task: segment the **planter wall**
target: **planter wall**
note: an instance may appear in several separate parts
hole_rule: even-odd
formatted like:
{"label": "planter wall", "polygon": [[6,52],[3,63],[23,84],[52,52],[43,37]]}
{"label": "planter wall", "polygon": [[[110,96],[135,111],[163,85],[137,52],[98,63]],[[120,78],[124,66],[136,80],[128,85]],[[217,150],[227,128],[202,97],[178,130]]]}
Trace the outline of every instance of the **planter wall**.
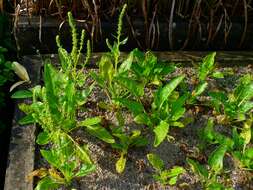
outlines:
{"label": "planter wall", "polygon": [[[19,46],[20,54],[27,55],[32,54],[36,54],[38,49],[42,53],[56,53],[57,51],[55,40],[55,36],[60,32],[62,41],[67,47],[71,48],[69,28],[64,24],[59,28],[61,23],[55,19],[51,18],[43,18],[40,23],[39,17],[33,17],[29,20],[25,17],[20,17],[17,28],[16,37]],[[227,43],[224,42],[224,26],[222,25],[215,38],[209,43],[207,43],[208,39],[208,26],[204,23],[201,24],[201,37],[199,32],[196,32],[190,36],[187,44],[184,48],[184,50],[195,50],[200,51],[213,50],[253,50],[253,35],[251,35],[251,31],[253,31],[253,23],[248,23],[247,31],[245,35],[244,43],[240,46],[241,37],[244,31],[244,21],[234,21],[232,24],[231,31],[227,38]],[[155,38],[152,50],[164,51],[173,50],[179,50],[183,47],[185,42],[188,38],[188,31],[189,23],[180,20],[173,22],[172,39],[172,48],[169,42],[169,33],[168,24],[164,23],[160,23],[160,38]],[[102,38],[97,41],[94,40],[93,49],[96,52],[108,50],[105,41],[106,38],[113,40],[112,34],[114,34],[116,30],[116,23],[102,22],[101,26],[103,29]],[[126,33],[122,36],[129,36],[129,40],[127,44],[121,48],[124,51],[128,51],[139,46],[132,34],[128,24],[126,22],[123,32]],[[141,21],[133,23],[134,27],[138,33],[136,37],[143,46],[138,48],[148,48],[145,39],[144,25]],[[79,29],[85,28],[85,24],[81,23],[78,25]]]}
{"label": "planter wall", "polygon": [[[5,185],[4,190],[12,190],[16,189],[23,190],[33,190],[33,181],[27,181],[27,175],[34,169],[35,147],[35,137],[36,125],[23,126],[19,126],[18,121],[25,115],[19,111],[18,107],[18,103],[22,103],[19,101],[15,103],[14,115],[12,125],[10,142],[9,149],[9,154],[7,163],[7,167],[5,179]],[[31,79],[32,83],[31,85],[38,84],[40,77],[41,60],[37,58],[31,57],[24,57],[22,63],[26,67]]]}

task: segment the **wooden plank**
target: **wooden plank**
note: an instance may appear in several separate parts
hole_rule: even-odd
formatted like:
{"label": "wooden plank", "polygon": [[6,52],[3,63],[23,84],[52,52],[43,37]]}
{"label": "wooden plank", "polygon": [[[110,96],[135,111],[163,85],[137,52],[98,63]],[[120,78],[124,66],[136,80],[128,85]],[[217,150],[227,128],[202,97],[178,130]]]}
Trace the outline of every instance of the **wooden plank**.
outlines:
{"label": "wooden plank", "polygon": [[[5,190],[33,190],[33,181],[27,181],[26,178],[28,174],[34,170],[34,166],[35,156],[34,152],[35,150],[35,132],[36,128],[35,125],[20,126],[18,123],[19,119],[25,115],[19,111],[18,107],[18,103],[23,102],[18,100],[15,104],[15,109],[13,121],[13,125],[11,131],[11,136],[9,148],[9,151],[7,167],[5,181]],[[35,57],[24,57],[22,63],[27,69],[29,73],[30,77],[32,81],[32,86],[39,82],[40,76],[41,60]]]}

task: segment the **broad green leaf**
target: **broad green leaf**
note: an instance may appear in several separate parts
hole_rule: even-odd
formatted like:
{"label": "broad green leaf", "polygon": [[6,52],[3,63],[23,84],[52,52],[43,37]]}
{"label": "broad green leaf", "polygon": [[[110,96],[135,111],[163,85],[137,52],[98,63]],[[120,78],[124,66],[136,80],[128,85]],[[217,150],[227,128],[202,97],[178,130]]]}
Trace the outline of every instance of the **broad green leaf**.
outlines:
{"label": "broad green leaf", "polygon": [[130,145],[130,146],[141,147],[145,146],[149,143],[148,139],[142,136],[138,136],[140,137],[135,137],[137,138],[130,140],[132,141]]}
{"label": "broad green leaf", "polygon": [[151,74],[152,76],[152,74],[154,67],[157,63],[157,57],[151,52],[149,51],[145,53],[145,59],[143,63],[142,61],[142,73],[143,77],[147,77],[148,78]]}
{"label": "broad green leaf", "polygon": [[178,166],[174,166],[173,168],[169,170],[165,170],[160,173],[161,183],[165,185],[167,184],[171,185],[175,185],[177,181],[179,175],[184,173],[185,172],[184,168]]}
{"label": "broad green leaf", "polygon": [[141,83],[139,83],[131,79],[126,77],[119,76],[115,78],[119,84],[123,86],[124,88],[128,89],[130,93],[138,97],[143,96],[144,94],[144,85]]}
{"label": "broad green leaf", "polygon": [[76,149],[76,153],[80,159],[81,160],[85,163],[88,164],[92,164],[92,161],[89,156],[88,152],[88,148],[83,148],[76,144],[75,148],[76,147],[75,151]]}
{"label": "broad green leaf", "polygon": [[208,160],[208,164],[210,165],[212,171],[215,171],[213,172],[218,173],[222,170],[223,166],[223,159],[225,154],[227,150],[227,146],[225,145],[220,145],[217,149],[212,152]]}
{"label": "broad green leaf", "polygon": [[74,176],[74,170],[77,166],[77,163],[74,161],[70,161],[72,162],[66,162],[62,163],[62,164],[59,169],[62,172],[67,183],[70,183]]}
{"label": "broad green leaf", "polygon": [[200,81],[202,81],[206,79],[206,78],[214,68],[214,67],[216,52],[212,52],[214,53],[211,53],[205,57],[203,59],[201,64],[199,68],[198,76]]}
{"label": "broad green leaf", "polygon": [[128,55],[127,60],[126,58],[120,66],[118,70],[119,75],[120,74],[125,72],[129,70],[131,67],[133,60],[133,53],[132,52]]}
{"label": "broad green leaf", "polygon": [[211,98],[211,103],[214,107],[216,111],[220,113],[221,111],[220,109],[222,104],[225,104],[228,99],[228,98],[225,93],[221,92],[211,92],[209,93],[208,93]]}
{"label": "broad green leaf", "polygon": [[253,101],[249,102],[251,101],[249,101],[244,103],[239,107],[239,112],[241,113],[245,113],[250,112],[251,109],[252,111],[253,107]]}
{"label": "broad green leaf", "polygon": [[79,106],[84,105],[87,101],[87,100],[93,89],[95,85],[95,81],[94,83],[91,83],[93,84],[89,86],[85,88],[85,89],[78,92],[76,93],[78,93],[76,99],[77,97],[77,102]]}
{"label": "broad green leaf", "polygon": [[49,163],[50,164],[55,167],[58,168],[59,166],[59,162],[58,158],[59,160],[58,154],[57,156],[53,150],[45,150],[41,149],[40,151],[42,156],[46,159]]}
{"label": "broad green leaf", "polygon": [[134,58],[135,59],[137,60],[137,63],[142,63],[145,59],[145,54],[137,48],[136,48],[131,52],[133,52]]}
{"label": "broad green leaf", "polygon": [[250,77],[250,76],[247,75],[245,76],[240,79],[240,83],[239,84],[236,88],[234,92],[234,93],[236,100],[236,101],[239,106],[245,102],[249,100],[253,97],[253,82]]}
{"label": "broad green leaf", "polygon": [[46,132],[40,132],[38,136],[37,135],[36,143],[40,145],[44,145],[49,143],[50,139],[50,135]]}
{"label": "broad green leaf", "polygon": [[101,76],[96,73],[92,71],[91,70],[90,75],[96,82],[96,83],[102,87],[104,87],[105,83],[104,79],[105,81],[105,79],[101,77]]}
{"label": "broad green leaf", "polygon": [[197,97],[198,96],[204,92],[208,85],[208,83],[206,82],[202,82],[204,81],[200,82],[201,83],[197,85],[197,86],[192,93],[193,98],[194,97]]}
{"label": "broad green leaf", "polygon": [[176,184],[177,180],[178,177],[176,176],[171,178],[170,178],[168,183],[170,184],[168,185],[172,185],[172,186]]}
{"label": "broad green leaf", "polygon": [[65,108],[65,113],[68,117],[67,119],[69,120],[74,119],[76,110],[76,100],[75,95],[76,93],[74,83],[71,79],[69,79],[65,89],[65,106],[64,104]]}
{"label": "broad green leaf", "polygon": [[172,103],[171,108],[171,116],[172,114],[171,119],[174,121],[176,121],[183,116],[186,110],[183,106],[184,106],[186,99],[187,101],[188,95],[189,94],[184,94],[184,95],[180,97],[175,101]]}
{"label": "broad green leaf", "polygon": [[167,122],[163,121],[161,121],[159,125],[154,128],[155,137],[154,146],[157,147],[159,146],[161,142],[165,139],[168,133],[169,129],[169,124]]}
{"label": "broad green leaf", "polygon": [[228,99],[227,95],[223,92],[210,92],[208,93],[211,98],[219,101],[220,102],[224,102],[228,100]]}
{"label": "broad green leaf", "polygon": [[113,136],[117,137],[118,138],[119,138],[121,146],[122,147],[124,148],[122,149],[127,149],[130,143],[129,137],[125,134],[122,132],[120,133],[113,133]]}
{"label": "broad green leaf", "polygon": [[212,75],[212,77],[217,78],[224,78],[224,76],[222,72],[218,71],[214,72]]}
{"label": "broad green leaf", "polygon": [[210,143],[211,141],[212,143],[215,138],[214,123],[214,122],[213,118],[209,118],[205,127],[201,132],[201,136],[202,140],[206,141]]}
{"label": "broad green leaf", "polygon": [[124,98],[119,98],[121,99],[115,99],[118,101],[124,106],[128,108],[133,114],[135,116],[144,112],[144,108],[142,104],[138,102]]}
{"label": "broad green leaf", "polygon": [[98,125],[95,126],[89,125],[86,126],[88,132],[93,135],[105,142],[110,144],[115,143],[115,141],[111,134],[103,127]]}
{"label": "broad green leaf", "polygon": [[232,139],[234,143],[234,148],[238,150],[242,150],[244,146],[244,141],[240,136],[237,131],[237,128],[235,127],[233,127],[232,132]]}
{"label": "broad green leaf", "polygon": [[227,146],[227,149],[233,149],[234,144],[233,140],[226,136],[220,133],[216,132],[214,133],[214,137],[218,144],[223,144],[221,145]]}
{"label": "broad green leaf", "polygon": [[203,166],[198,163],[198,162],[188,158],[186,160],[187,162],[190,166],[192,171],[202,178],[205,179],[209,178],[208,177],[208,170]]}
{"label": "broad green leaf", "polygon": [[99,124],[100,122],[101,124],[101,118],[99,117],[94,117],[92,118],[88,118],[78,123],[80,124],[77,125],[81,126],[85,126],[86,127]]}
{"label": "broad green leaf", "polygon": [[245,121],[243,125],[242,132],[241,130],[240,136],[244,141],[244,145],[246,145],[250,143],[251,139],[251,133],[252,133],[251,129],[252,125],[252,121],[250,119],[246,121]]}
{"label": "broad green leaf", "polygon": [[60,186],[61,185],[50,177],[46,177],[42,179],[38,182],[38,183],[35,189],[36,190],[57,190]]}
{"label": "broad green leaf", "polygon": [[116,170],[118,173],[122,173],[125,169],[126,162],[126,158],[124,153],[121,153],[121,157],[120,158],[116,163]]}
{"label": "broad green leaf", "polygon": [[158,62],[158,64],[156,64],[154,69],[154,73],[156,73],[163,76],[165,75],[169,75],[167,74],[174,72],[176,69],[177,68],[174,64],[166,62]]}
{"label": "broad green leaf", "polygon": [[159,109],[161,109],[161,108],[163,104],[168,98],[171,94],[184,78],[186,76],[182,75],[180,76],[179,76],[173,79],[167,84],[163,87],[159,88],[155,95],[154,100],[154,106]]}
{"label": "broad green leaf", "polygon": [[129,139],[129,143],[131,147],[132,146],[140,147],[144,146],[148,144],[148,142],[147,138],[141,136],[141,131],[139,130],[133,130],[131,135]]}
{"label": "broad green leaf", "polygon": [[178,122],[174,121],[176,122],[172,122],[171,121],[170,126],[176,127],[183,128],[186,126],[181,122]]}
{"label": "broad green leaf", "polygon": [[138,64],[137,63],[133,63],[131,67],[131,69],[134,73],[139,79],[142,79],[143,76],[142,71],[143,73],[143,68]]}
{"label": "broad green leaf", "polygon": [[234,189],[229,189],[225,188],[222,184],[215,182],[213,182],[209,184],[208,185],[206,189],[207,190],[232,190]]}
{"label": "broad green leaf", "polygon": [[16,99],[30,98],[34,95],[33,94],[30,90],[21,90],[17,91],[13,94],[12,94],[11,98]]}
{"label": "broad green leaf", "polygon": [[21,126],[22,125],[34,124],[36,121],[32,115],[30,114],[27,115],[19,120],[18,122]]}
{"label": "broad green leaf", "polygon": [[55,82],[52,75],[56,73],[52,65],[47,63],[44,68],[44,78],[46,93],[46,99],[47,99],[50,112],[55,121],[59,120],[61,114],[60,113],[58,109],[58,104],[59,106],[58,99],[56,92],[56,89]]}
{"label": "broad green leaf", "polygon": [[244,154],[247,158],[252,159],[253,162],[253,148],[249,148],[247,149],[246,149]]}
{"label": "broad green leaf", "polygon": [[174,177],[179,175],[185,172],[185,169],[182,167],[178,166],[174,166],[173,168],[169,170],[165,170],[164,173],[168,179],[169,178]]}
{"label": "broad green leaf", "polygon": [[163,160],[161,160],[159,156],[155,154],[149,153],[151,154],[147,154],[147,158],[152,166],[154,168],[159,171],[162,171],[164,168],[164,164]]}
{"label": "broad green leaf", "polygon": [[94,171],[96,170],[96,166],[92,164],[82,164],[82,165],[81,167],[75,175],[75,177],[83,177],[88,175]]}
{"label": "broad green leaf", "polygon": [[112,62],[112,61],[109,56],[103,55],[99,63],[99,74],[103,79],[107,80],[109,84],[111,84],[113,76],[114,76],[114,71],[115,73],[114,68]]}
{"label": "broad green leaf", "polygon": [[134,121],[138,124],[142,124],[146,125],[150,127],[152,126],[152,123],[149,117],[146,113],[144,113],[137,115],[134,119]]}

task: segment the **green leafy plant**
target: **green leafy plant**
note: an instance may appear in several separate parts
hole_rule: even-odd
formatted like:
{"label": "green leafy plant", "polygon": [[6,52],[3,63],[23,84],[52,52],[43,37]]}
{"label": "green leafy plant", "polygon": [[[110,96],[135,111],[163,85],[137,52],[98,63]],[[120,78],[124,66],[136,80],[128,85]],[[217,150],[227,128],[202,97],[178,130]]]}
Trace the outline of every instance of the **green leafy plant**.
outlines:
{"label": "green leafy plant", "polygon": [[[42,156],[47,160],[51,167],[47,172],[43,172],[42,178],[38,183],[35,190],[57,189],[62,185],[70,185],[73,178],[85,176],[94,171],[95,167],[90,158],[88,153],[88,149],[83,146],[78,144],[70,135],[71,132],[77,128],[84,126],[87,130],[89,132],[97,131],[103,128],[99,126],[100,118],[90,118],[77,122],[77,109],[86,102],[88,96],[92,90],[92,86],[86,90],[79,89],[80,83],[85,77],[81,71],[76,71],[76,67],[80,56],[84,41],[84,30],[82,33],[78,51],[78,41],[74,23],[71,13],[68,13],[69,19],[69,23],[72,29],[73,47],[70,54],[62,48],[59,41],[59,37],[57,37],[57,41],[59,48],[59,53],[61,64],[60,70],[55,69],[52,65],[49,60],[46,60],[44,68],[44,86],[36,86],[29,90],[16,91],[12,96],[12,98],[32,98],[32,104],[22,104],[18,107],[28,115],[19,120],[20,124],[37,123],[41,126],[42,130],[37,137],[36,144],[43,145],[50,144],[49,148],[40,150]],[[87,53],[86,61],[83,66],[86,64],[89,57],[89,53]]]}
{"label": "green leafy plant", "polygon": [[152,129],[155,134],[155,138],[154,145],[155,147],[159,146],[161,142],[165,139],[169,131],[170,126],[184,127],[183,123],[178,120],[182,118],[186,110],[184,107],[184,104],[188,96],[184,95],[180,96],[175,90],[178,85],[183,81],[184,77],[183,75],[180,76],[176,77],[169,82],[165,85],[158,88],[155,92],[151,110],[146,110],[140,105],[138,110],[129,108],[135,114],[135,120],[138,124],[142,124],[146,125]]}
{"label": "green leafy plant", "polygon": [[[123,17],[128,6],[124,5],[119,17],[119,21],[118,26],[116,40],[112,46],[107,39],[106,41],[108,47],[110,50],[110,52],[103,55],[99,62],[99,73],[91,72],[92,77],[96,82],[103,90],[108,98],[109,102],[104,101],[99,103],[99,107],[112,112],[116,116],[118,123],[117,125],[112,125],[109,131],[104,130],[108,137],[110,137],[110,141],[104,141],[111,144],[112,148],[119,150],[120,154],[120,158],[116,163],[116,172],[121,173],[124,171],[128,149],[133,146],[143,146],[147,144],[147,140],[141,136],[141,130],[134,130],[130,129],[128,133],[125,130],[125,122],[123,118],[123,107],[127,105],[131,107],[131,106],[135,105],[142,106],[140,102],[140,97],[144,95],[144,84],[140,81],[138,81],[133,78],[129,76],[129,72],[133,63],[134,51],[130,52],[126,59],[122,61],[120,65],[120,46],[125,44],[127,42],[127,38],[121,41],[121,36],[123,24]],[[111,139],[112,135],[114,137]]]}
{"label": "green leafy plant", "polygon": [[204,167],[206,166],[202,165],[197,161],[187,158],[187,162],[189,165],[193,173],[197,175],[201,183],[203,188],[207,190],[231,190],[234,188],[228,188],[226,187],[218,181],[218,175],[221,174],[220,171],[221,163],[222,163],[224,150],[225,149],[221,148],[216,151],[209,157],[208,164],[209,167]]}
{"label": "green leafy plant", "polygon": [[209,95],[211,99],[210,104],[210,105],[214,107],[216,112],[221,115],[220,116],[220,121],[224,123],[235,122],[246,120],[248,114],[252,111],[253,105],[252,99],[253,97],[253,84],[252,75],[248,74],[240,78],[239,83],[235,89],[230,93],[227,94],[223,92],[217,91],[219,92],[210,92]]}
{"label": "green leafy plant", "polygon": [[112,145],[113,148],[120,151],[120,157],[117,161],[115,167],[116,165],[116,170],[118,173],[122,173],[124,171],[126,163],[128,150],[131,147],[141,147],[147,145],[148,143],[147,139],[145,137],[141,136],[141,131],[139,130],[132,130],[130,134],[126,134],[123,130],[122,128],[115,128],[112,132],[113,136],[116,137],[117,141],[114,143]]}
{"label": "green leafy plant", "polygon": [[[205,187],[209,187],[211,185],[212,188],[216,187],[217,185],[212,186],[212,183],[217,184],[217,175],[221,173],[223,169],[223,163],[224,157],[226,153],[231,153],[231,154],[239,167],[242,168],[252,169],[252,148],[246,146],[251,142],[251,135],[252,117],[244,122],[242,128],[238,130],[235,126],[232,130],[232,136],[230,137],[226,135],[222,134],[214,129],[214,119],[210,118],[208,121],[206,126],[201,130],[200,135],[204,145],[205,146],[201,148],[205,148],[210,144],[214,145],[215,144],[217,145],[215,150],[209,155],[208,162],[208,166],[211,168],[208,170],[195,161],[189,159],[188,162],[191,166],[193,171],[199,175]],[[237,132],[240,130],[240,133]]]}
{"label": "green leafy plant", "polygon": [[188,158],[187,161],[190,166],[192,171],[198,176],[200,181],[205,189],[228,189],[230,188],[225,188],[218,180],[218,175],[222,175],[223,169],[223,164],[224,158],[226,153],[233,150],[234,146],[234,141],[230,138],[214,130],[214,120],[213,118],[209,118],[206,125],[200,132],[200,139],[201,139],[203,143],[202,145],[202,149],[207,149],[208,145],[212,144],[217,146],[215,148],[208,157],[208,160],[207,167],[204,165],[202,165],[197,161]]}
{"label": "green leafy plant", "polygon": [[[189,98],[187,101],[188,104],[194,104],[196,101],[198,96],[202,95],[207,89],[208,88],[208,84],[207,79],[210,78],[224,78],[223,73],[220,72],[215,70],[216,66],[215,61],[216,52],[213,52],[204,57],[198,67],[197,72],[198,70],[197,75],[196,85],[193,90],[190,95],[189,93]],[[186,93],[188,93],[187,91]]]}
{"label": "green leafy plant", "polygon": [[[125,98],[131,96],[138,98],[144,95],[144,85],[140,82],[135,80],[131,77],[129,77],[128,73],[131,68],[133,61],[134,53],[135,51],[130,52],[126,59],[125,58],[119,67],[120,57],[120,46],[127,42],[127,38],[121,41],[121,35],[123,24],[123,17],[125,13],[127,7],[125,4],[119,16],[118,26],[116,40],[112,46],[107,39],[106,41],[108,46],[110,50],[110,52],[103,55],[99,62],[99,73],[92,72],[91,75],[97,83],[105,92],[109,100],[109,105],[106,107],[110,107],[112,109],[116,109],[120,106],[117,102],[117,98]],[[106,104],[104,101],[100,104]]]}
{"label": "green leafy plant", "polygon": [[184,168],[179,166],[175,166],[171,169],[165,169],[165,165],[158,155],[152,153],[147,155],[147,160],[148,158],[149,162],[155,170],[156,174],[153,175],[153,176],[155,180],[160,182],[163,185],[175,185],[179,176],[184,173],[186,172]]}
{"label": "green leafy plant", "polygon": [[141,81],[144,83],[144,87],[145,86],[149,84],[152,84],[160,86],[165,76],[175,71],[176,70],[176,66],[174,64],[166,62],[158,61],[157,57],[151,52],[149,51],[145,53],[144,53],[137,49],[132,50],[133,58],[133,63],[131,66],[131,71],[134,75],[133,76],[137,81]]}

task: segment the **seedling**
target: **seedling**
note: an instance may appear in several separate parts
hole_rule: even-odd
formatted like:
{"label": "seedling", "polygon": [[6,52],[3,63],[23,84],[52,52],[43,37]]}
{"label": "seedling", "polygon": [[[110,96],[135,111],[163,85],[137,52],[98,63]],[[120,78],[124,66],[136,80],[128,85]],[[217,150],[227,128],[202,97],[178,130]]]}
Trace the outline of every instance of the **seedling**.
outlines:
{"label": "seedling", "polygon": [[[222,78],[224,77],[222,73],[218,71],[215,71],[216,66],[215,61],[216,52],[213,52],[204,57],[197,70],[198,70],[197,75],[197,83],[193,91],[189,94],[189,98],[187,101],[188,104],[194,104],[196,101],[198,96],[202,95],[207,89],[208,88],[208,84],[207,79],[210,78]],[[188,93],[187,91],[186,93]]]}
{"label": "seedling", "polygon": [[233,190],[233,188],[228,188],[226,187],[218,181],[218,175],[222,174],[220,172],[220,168],[223,158],[222,154],[224,153],[224,149],[222,148],[212,154],[208,161],[208,165],[210,169],[208,169],[203,165],[194,160],[187,158],[187,162],[189,165],[193,173],[197,175],[201,183],[203,188],[207,190]]}
{"label": "seedling", "polygon": [[175,185],[177,182],[178,178],[181,174],[185,173],[185,169],[184,168],[179,166],[175,166],[171,169],[165,169],[165,165],[163,161],[164,160],[161,160],[159,156],[155,154],[149,154],[148,153],[147,158],[152,166],[155,170],[156,174],[153,175],[154,179],[159,182],[163,185]]}
{"label": "seedling", "polygon": [[166,62],[164,62],[158,61],[157,57],[151,52],[149,51],[145,53],[144,53],[137,49],[136,49],[132,51],[134,63],[131,66],[131,72],[133,72],[134,76],[132,77],[136,78],[136,80],[144,82],[144,86],[150,85],[151,84],[160,86],[161,84],[162,86],[162,81],[166,75],[170,74],[176,70],[176,66],[173,64]]}
{"label": "seedling", "polygon": [[129,109],[135,114],[135,121],[139,124],[144,124],[151,128],[155,134],[155,138],[154,145],[155,147],[159,146],[161,142],[165,139],[169,131],[170,126],[184,127],[183,123],[178,120],[182,118],[185,112],[184,104],[187,98],[186,94],[180,97],[175,90],[178,85],[183,81],[184,75],[173,78],[169,83],[165,85],[160,87],[155,93],[153,102],[151,110],[144,110],[143,107],[139,106],[140,109]]}
{"label": "seedling", "polygon": [[218,117],[220,118],[220,122],[226,123],[242,121],[246,120],[247,116],[252,110],[253,106],[253,102],[251,100],[253,97],[253,83],[252,76],[249,74],[244,76],[240,79],[239,83],[235,89],[230,93],[228,95],[223,92],[210,92],[209,95],[211,98],[210,105],[214,107],[216,112],[222,116]]}

